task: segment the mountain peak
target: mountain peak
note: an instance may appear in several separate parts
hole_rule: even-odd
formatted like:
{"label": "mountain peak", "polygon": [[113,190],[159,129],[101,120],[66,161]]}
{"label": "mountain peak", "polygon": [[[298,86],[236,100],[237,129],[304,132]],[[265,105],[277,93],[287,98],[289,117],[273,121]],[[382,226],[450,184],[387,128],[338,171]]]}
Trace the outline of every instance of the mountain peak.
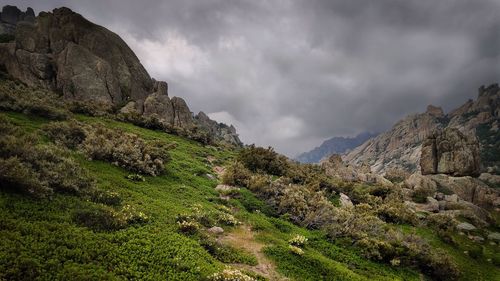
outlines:
{"label": "mountain peak", "polygon": [[433,116],[438,117],[444,116],[444,113],[442,108],[437,106],[432,105],[428,105],[426,111],[426,113]]}

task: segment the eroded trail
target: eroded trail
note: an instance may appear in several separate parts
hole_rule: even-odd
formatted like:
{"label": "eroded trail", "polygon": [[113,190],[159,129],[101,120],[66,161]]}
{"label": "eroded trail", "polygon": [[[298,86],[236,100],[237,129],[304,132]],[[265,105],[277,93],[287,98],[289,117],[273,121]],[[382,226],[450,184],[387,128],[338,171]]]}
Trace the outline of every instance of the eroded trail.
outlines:
{"label": "eroded trail", "polygon": [[225,243],[237,248],[243,249],[251,253],[256,257],[258,264],[254,266],[243,264],[229,264],[232,266],[239,269],[250,271],[263,276],[271,280],[289,280],[282,276],[277,272],[273,263],[266,257],[262,251],[265,245],[255,240],[254,235],[249,225],[243,225],[220,238],[221,243]]}

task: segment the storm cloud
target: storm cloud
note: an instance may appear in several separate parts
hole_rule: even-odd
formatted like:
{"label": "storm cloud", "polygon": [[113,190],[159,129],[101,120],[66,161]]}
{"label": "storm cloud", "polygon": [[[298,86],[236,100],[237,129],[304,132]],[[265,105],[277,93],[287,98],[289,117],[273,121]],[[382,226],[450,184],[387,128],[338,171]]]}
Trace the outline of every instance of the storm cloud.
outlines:
{"label": "storm cloud", "polygon": [[353,135],[363,131],[382,131],[388,129],[399,119],[410,113],[422,112],[428,104],[440,105],[449,110],[476,96],[479,85],[498,82],[500,75],[500,0],[326,0],[222,1],[218,0],[148,1],[5,1],[0,3],[15,5],[23,9],[30,6],[37,12],[66,6],[118,34],[132,47],[152,77],[169,82],[170,95],[184,97],[193,112],[203,111],[216,120],[234,124],[244,142],[275,147],[278,151],[291,156],[310,149],[328,137]]}

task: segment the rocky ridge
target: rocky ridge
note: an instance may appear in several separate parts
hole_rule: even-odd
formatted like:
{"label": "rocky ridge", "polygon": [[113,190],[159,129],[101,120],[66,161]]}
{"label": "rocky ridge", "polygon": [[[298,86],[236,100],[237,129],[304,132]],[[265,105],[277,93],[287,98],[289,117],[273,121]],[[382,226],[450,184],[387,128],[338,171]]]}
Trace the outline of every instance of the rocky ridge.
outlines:
{"label": "rocky ridge", "polygon": [[55,9],[51,12],[41,12],[36,18],[33,9],[29,8],[24,12],[13,6],[5,6],[0,15],[0,34],[4,34],[0,46],[0,66],[8,72],[10,76],[30,86],[48,89],[60,93],[63,98],[70,100],[89,102],[119,109],[120,113],[141,115],[147,117],[154,116],[168,125],[188,129],[196,126],[207,132],[212,132],[217,140],[222,140],[233,145],[242,145],[233,127],[230,131],[220,127],[213,127],[211,122],[198,122],[183,99],[179,97],[168,97],[168,83],[151,78],[134,53],[118,35],[101,26],[95,24],[87,20],[82,16],[65,7]]}
{"label": "rocky ridge", "polygon": [[334,137],[327,140],[323,142],[320,146],[313,149],[311,151],[305,152],[296,157],[295,160],[296,160],[302,163],[317,163],[324,158],[329,156],[333,154],[342,154],[360,145],[369,139],[376,136],[378,134],[367,132],[362,133],[354,137]]}
{"label": "rocky ridge", "polygon": [[[434,136],[447,128],[455,128],[469,140],[464,140],[469,148],[478,153],[483,166],[479,169],[483,172],[498,173],[500,165],[500,133],[499,129],[500,121],[499,113],[500,95],[500,89],[496,83],[487,87],[481,86],[476,100],[470,100],[460,107],[445,114],[441,108],[430,105],[424,113],[410,115],[396,123],[389,131],[383,133],[378,136],[367,141],[343,156],[345,161],[351,165],[357,166],[367,163],[375,173],[384,174],[391,169],[401,169],[412,173],[420,170],[420,158],[423,147],[428,147],[429,143],[424,146],[424,141],[429,137]],[[479,151],[472,147],[470,142],[477,138],[479,144]],[[473,174],[478,175],[477,160],[471,168],[475,170]],[[453,161],[460,166],[460,156]],[[449,161],[445,161],[450,165],[455,165]],[[430,152],[424,150],[424,154]],[[459,176],[462,173],[454,173]]]}

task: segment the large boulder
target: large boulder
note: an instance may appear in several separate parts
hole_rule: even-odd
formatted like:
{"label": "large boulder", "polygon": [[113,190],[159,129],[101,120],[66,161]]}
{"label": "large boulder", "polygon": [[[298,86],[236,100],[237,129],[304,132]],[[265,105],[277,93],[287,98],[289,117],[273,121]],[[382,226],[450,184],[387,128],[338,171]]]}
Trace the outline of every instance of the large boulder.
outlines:
{"label": "large boulder", "polygon": [[[20,14],[14,8],[4,8],[0,17],[9,24],[15,24],[15,45],[9,53],[0,55],[0,64],[5,66],[10,75],[31,86],[43,86],[50,89],[61,91],[65,97],[83,100],[95,100],[112,104],[119,104],[127,100],[143,100],[151,93],[153,82],[144,68],[133,52],[119,36],[103,27],[99,26],[88,21],[80,15],[67,8],[54,9],[52,13],[43,12],[34,20],[34,14],[32,10]],[[6,45],[0,43],[2,51],[7,49]]]}
{"label": "large boulder", "polygon": [[491,188],[480,180],[469,176],[463,177],[453,177],[445,175],[431,175],[430,178],[437,183],[438,186],[455,194],[461,199],[472,203],[483,208],[490,209],[500,207],[500,190]]}
{"label": "large boulder", "polygon": [[423,142],[420,161],[421,171],[423,175],[430,174],[446,174],[454,176],[478,176],[480,173],[480,157],[478,140],[474,137],[465,135],[457,129],[453,128],[448,128],[430,136]]}

